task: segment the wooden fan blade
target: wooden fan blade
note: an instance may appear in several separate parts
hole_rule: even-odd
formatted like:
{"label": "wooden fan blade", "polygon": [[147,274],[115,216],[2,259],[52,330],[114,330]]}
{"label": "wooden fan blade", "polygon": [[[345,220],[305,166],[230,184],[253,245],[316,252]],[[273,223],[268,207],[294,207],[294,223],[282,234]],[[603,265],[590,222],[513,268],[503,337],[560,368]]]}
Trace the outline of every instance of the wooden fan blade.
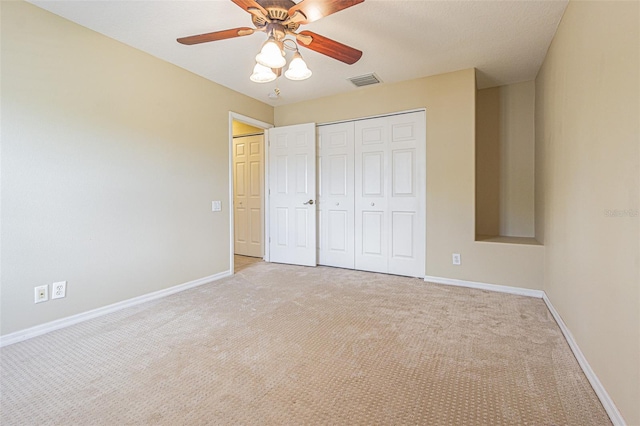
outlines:
{"label": "wooden fan blade", "polygon": [[296,11],[286,19],[282,24],[283,26],[287,26],[291,22],[300,24],[302,22],[306,20],[306,16],[301,12],[300,11]]}
{"label": "wooden fan blade", "polygon": [[254,33],[256,31],[252,28],[246,27],[238,28],[220,31],[185,37],[179,38],[177,40],[180,44],[191,45],[214,41],[243,36],[249,35]]}
{"label": "wooden fan blade", "polygon": [[268,16],[268,12],[259,4],[254,0],[230,0],[234,3],[246,11],[250,13],[254,13],[248,9],[253,8],[258,9],[264,16]]}
{"label": "wooden fan blade", "polygon": [[[358,61],[361,57],[363,53],[358,50],[338,42],[317,34],[310,31],[303,31],[299,33],[298,40],[302,46],[304,46],[319,53],[323,54],[350,65]],[[309,43],[309,36],[311,40]]]}
{"label": "wooden fan blade", "polygon": [[363,2],[365,0],[304,0],[292,7],[288,11],[289,16],[292,17],[298,11],[302,12],[306,19],[297,22],[301,24],[307,24],[329,15],[340,11]]}

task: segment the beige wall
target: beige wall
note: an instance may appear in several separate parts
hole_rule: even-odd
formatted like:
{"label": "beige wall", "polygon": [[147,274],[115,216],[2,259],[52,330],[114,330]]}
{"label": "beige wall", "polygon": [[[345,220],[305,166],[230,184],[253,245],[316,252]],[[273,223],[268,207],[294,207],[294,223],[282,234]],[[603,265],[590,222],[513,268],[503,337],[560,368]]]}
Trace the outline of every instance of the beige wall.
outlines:
{"label": "beige wall", "polygon": [[476,226],[476,234],[484,236],[497,236],[500,232],[500,87],[478,90],[476,96]]}
{"label": "beige wall", "polygon": [[[427,239],[426,274],[433,276],[537,289],[542,289],[542,274],[543,246],[475,242],[475,71],[470,69],[456,72],[404,82],[358,89],[348,93],[275,108],[275,125],[287,125],[314,121],[318,123],[335,121],[419,108],[426,108],[427,120]],[[451,253],[461,253],[463,263],[459,266],[452,265]]]}
{"label": "beige wall", "polygon": [[535,237],[534,226],[534,191],[535,133],[534,129],[535,81],[500,86],[500,208],[500,219],[499,234],[504,236]]}
{"label": "beige wall", "polygon": [[[1,335],[225,271],[229,269],[228,158],[229,110],[267,122],[273,122],[273,108],[236,93],[186,71],[23,2],[1,2],[2,106],[2,136]],[[33,287],[67,279],[67,298],[33,304]],[[211,212],[211,200],[223,200],[223,213]]]}
{"label": "beige wall", "polygon": [[638,212],[640,208],[640,113],[639,31],[640,13],[638,2],[572,2],[568,6],[536,81],[537,196],[539,208],[545,215],[539,222],[546,247],[544,289],[569,328],[594,371],[614,401],[629,425],[640,425],[640,230]]}

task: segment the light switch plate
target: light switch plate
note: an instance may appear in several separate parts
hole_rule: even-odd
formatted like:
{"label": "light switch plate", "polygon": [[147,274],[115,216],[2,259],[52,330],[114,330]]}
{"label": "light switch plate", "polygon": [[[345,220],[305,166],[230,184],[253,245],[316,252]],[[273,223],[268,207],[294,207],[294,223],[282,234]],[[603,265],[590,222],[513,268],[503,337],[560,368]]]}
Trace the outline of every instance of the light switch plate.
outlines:
{"label": "light switch plate", "polygon": [[221,211],[221,201],[212,201],[212,211]]}

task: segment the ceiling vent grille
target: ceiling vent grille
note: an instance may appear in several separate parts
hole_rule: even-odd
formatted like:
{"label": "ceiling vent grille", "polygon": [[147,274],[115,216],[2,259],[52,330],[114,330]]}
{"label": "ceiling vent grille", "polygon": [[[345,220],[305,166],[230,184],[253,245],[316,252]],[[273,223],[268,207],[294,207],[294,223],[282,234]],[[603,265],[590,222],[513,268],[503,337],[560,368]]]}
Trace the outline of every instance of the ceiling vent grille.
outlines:
{"label": "ceiling vent grille", "polygon": [[368,74],[355,77],[347,79],[356,86],[361,87],[381,83],[382,81],[378,76],[373,73]]}

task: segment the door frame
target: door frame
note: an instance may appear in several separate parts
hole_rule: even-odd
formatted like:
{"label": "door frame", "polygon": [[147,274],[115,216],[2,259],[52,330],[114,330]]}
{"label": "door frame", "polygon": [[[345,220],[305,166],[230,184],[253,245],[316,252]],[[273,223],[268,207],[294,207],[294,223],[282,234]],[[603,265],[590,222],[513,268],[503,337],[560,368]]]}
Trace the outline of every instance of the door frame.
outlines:
{"label": "door frame", "polygon": [[269,146],[268,141],[268,129],[274,127],[274,125],[237,113],[230,111],[228,124],[229,140],[228,150],[229,158],[229,196],[228,200],[229,210],[229,246],[230,250],[229,257],[229,270],[232,276],[235,272],[234,258],[235,246],[235,239],[234,216],[235,212],[234,205],[234,196],[233,157],[233,121],[241,122],[264,130],[263,163],[263,179],[264,185],[262,198],[263,202],[262,208],[264,260],[269,261],[268,230],[266,225],[269,219],[268,214],[269,201],[268,192],[269,185],[268,178],[268,164],[266,160],[269,154],[268,150]]}

